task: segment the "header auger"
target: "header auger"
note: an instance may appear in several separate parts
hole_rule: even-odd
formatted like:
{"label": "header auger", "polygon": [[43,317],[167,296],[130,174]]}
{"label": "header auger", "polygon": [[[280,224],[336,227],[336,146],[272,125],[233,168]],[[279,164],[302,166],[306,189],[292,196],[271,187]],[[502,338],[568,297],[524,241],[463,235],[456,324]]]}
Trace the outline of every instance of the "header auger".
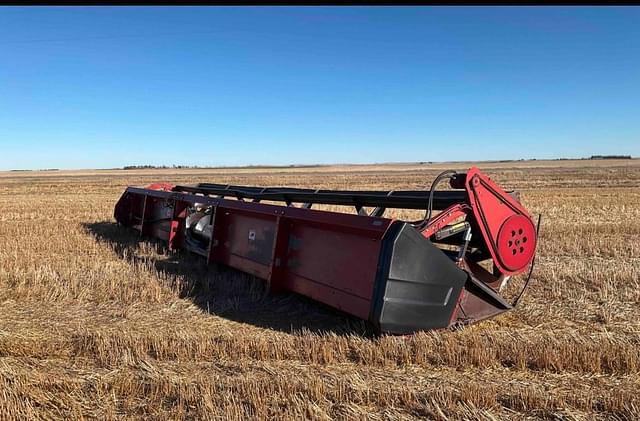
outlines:
{"label": "header auger", "polygon": [[[474,166],[465,173],[445,172],[438,176],[428,191],[364,191],[250,187],[204,183],[188,186],[159,183],[143,188],[128,187],[115,207],[115,218],[121,224],[166,241],[170,249],[187,249],[204,257],[209,262],[221,263],[254,275],[266,281],[272,291],[293,291],[368,321],[380,332],[402,334],[475,322],[510,310],[513,306],[500,295],[500,289],[511,276],[525,272],[533,264],[537,240],[536,226],[513,192],[507,193]],[[386,218],[383,213],[389,208],[425,210],[424,220],[411,222]],[[356,207],[357,215],[311,209],[316,204],[345,205]],[[438,182],[447,178],[453,190],[435,190]],[[280,205],[262,203],[279,201]]]}

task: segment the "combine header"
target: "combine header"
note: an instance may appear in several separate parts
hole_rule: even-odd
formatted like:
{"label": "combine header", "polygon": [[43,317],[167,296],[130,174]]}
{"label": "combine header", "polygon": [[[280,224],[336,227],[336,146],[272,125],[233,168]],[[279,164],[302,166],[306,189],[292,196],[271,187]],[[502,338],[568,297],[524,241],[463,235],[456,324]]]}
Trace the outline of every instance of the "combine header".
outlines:
{"label": "combine header", "polygon": [[[514,306],[498,294],[510,277],[525,272],[533,263],[537,239],[537,230],[529,214],[519,202],[515,193],[507,193],[475,167],[465,173],[443,172],[436,178],[429,191],[357,191],[251,187],[202,183],[194,186],[154,184],[144,188],[128,187],[115,207],[115,218],[122,225],[134,228],[143,235],[156,237],[167,242],[170,249],[186,249],[201,255],[209,262],[221,263],[254,275],[266,281],[271,291],[293,291],[368,321],[380,332],[403,334],[479,321],[507,311]],[[425,218],[413,222],[384,218],[385,211],[390,208],[424,210]],[[358,214],[350,214],[311,209],[316,204],[354,206]],[[452,190],[436,191],[437,183],[448,178]],[[265,204],[263,200],[280,204]]]}

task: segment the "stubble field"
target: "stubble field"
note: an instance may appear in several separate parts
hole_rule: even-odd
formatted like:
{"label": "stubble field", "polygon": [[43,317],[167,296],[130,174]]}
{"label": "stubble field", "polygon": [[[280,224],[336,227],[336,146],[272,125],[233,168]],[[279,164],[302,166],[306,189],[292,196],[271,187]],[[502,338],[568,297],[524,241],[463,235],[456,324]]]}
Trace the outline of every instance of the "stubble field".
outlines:
{"label": "stubble field", "polygon": [[544,214],[538,256],[531,286],[517,310],[462,330],[422,333],[408,337],[370,337],[361,322],[293,294],[268,295],[260,281],[225,267],[206,266],[199,257],[169,252],[158,242],[138,238],[133,232],[116,226],[112,216],[114,204],[127,185],[143,186],[155,181],[225,183],[351,189],[426,189],[442,167],[464,170],[468,164],[364,166],[274,169],[6,172],[0,174],[0,419],[138,418],[155,419],[244,419],[248,418],[333,419],[522,419],[526,418],[603,419],[640,419],[640,160],[499,163],[479,164],[502,187],[519,189],[523,203],[534,214]]}

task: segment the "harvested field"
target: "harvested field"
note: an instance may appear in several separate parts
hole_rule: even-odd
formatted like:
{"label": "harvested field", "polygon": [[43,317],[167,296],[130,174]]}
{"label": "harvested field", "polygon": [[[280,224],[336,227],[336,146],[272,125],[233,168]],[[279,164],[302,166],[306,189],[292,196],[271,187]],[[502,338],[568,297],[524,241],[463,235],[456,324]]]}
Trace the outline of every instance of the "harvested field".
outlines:
{"label": "harvested field", "polygon": [[[640,419],[640,160],[608,161],[534,161],[479,164],[501,186],[518,189],[527,209],[544,214],[537,263],[530,289],[517,310],[462,330],[422,333],[409,337],[370,337],[362,322],[293,294],[267,295],[261,281],[225,267],[207,266],[198,256],[169,252],[158,242],[139,239],[134,233],[115,226],[112,208],[127,184],[142,186],[154,181],[203,182],[345,189],[426,189],[444,164],[424,164],[262,169],[0,172],[0,419],[46,418],[241,419],[252,418],[369,419],[521,419],[525,418]],[[521,284],[521,279],[510,286],[512,295]],[[462,171],[469,164],[448,165]]]}

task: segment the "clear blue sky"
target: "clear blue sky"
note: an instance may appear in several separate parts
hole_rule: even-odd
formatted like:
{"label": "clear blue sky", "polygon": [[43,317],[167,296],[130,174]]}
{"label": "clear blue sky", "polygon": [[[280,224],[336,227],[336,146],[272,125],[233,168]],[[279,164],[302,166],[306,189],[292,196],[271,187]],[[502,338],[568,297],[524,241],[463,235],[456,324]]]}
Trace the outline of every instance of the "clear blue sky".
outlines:
{"label": "clear blue sky", "polygon": [[597,154],[640,154],[640,8],[448,8],[406,7],[390,8],[0,8],[0,169],[29,168],[99,168],[138,164],[220,165],[463,160],[575,157]]}

